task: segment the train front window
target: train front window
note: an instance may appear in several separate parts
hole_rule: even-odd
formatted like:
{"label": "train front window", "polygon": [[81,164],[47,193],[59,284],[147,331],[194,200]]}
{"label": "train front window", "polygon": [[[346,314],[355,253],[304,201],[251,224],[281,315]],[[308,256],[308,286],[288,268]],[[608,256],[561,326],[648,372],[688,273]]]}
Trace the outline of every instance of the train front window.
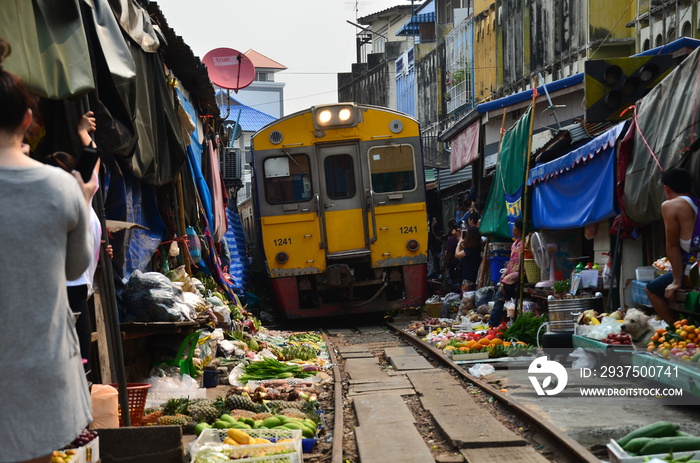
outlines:
{"label": "train front window", "polygon": [[265,159],[263,164],[265,192],[265,198],[269,204],[279,204],[297,202],[309,201],[312,196],[310,169],[310,161],[308,156],[304,154],[296,154],[294,155],[287,155]]}
{"label": "train front window", "polygon": [[369,150],[369,165],[371,177],[372,190],[377,193],[384,193],[413,190],[416,186],[416,180],[414,162],[413,147],[410,145],[391,145],[389,146],[380,146],[374,147]]}
{"label": "train front window", "polygon": [[355,185],[355,178],[353,158],[347,154],[340,154],[326,157],[324,161],[324,170],[326,178],[326,186],[327,196],[331,199],[345,199],[354,197],[356,192]]}

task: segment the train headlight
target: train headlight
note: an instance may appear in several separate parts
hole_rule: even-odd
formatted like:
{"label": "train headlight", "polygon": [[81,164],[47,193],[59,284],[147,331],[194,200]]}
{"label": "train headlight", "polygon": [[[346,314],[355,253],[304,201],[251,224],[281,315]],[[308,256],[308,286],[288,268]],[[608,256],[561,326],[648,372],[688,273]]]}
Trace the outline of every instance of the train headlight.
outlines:
{"label": "train headlight", "polygon": [[285,252],[280,252],[276,254],[275,259],[279,264],[283,264],[287,262],[289,257],[287,253]]}
{"label": "train headlight", "polygon": [[353,127],[357,125],[359,119],[357,106],[353,103],[341,103],[341,104],[318,106],[312,108],[312,112],[315,128],[319,129]]}
{"label": "train headlight", "polygon": [[332,114],[330,110],[324,110],[319,113],[318,118],[319,123],[323,124],[327,124],[331,120],[332,116]]}
{"label": "train headlight", "polygon": [[406,246],[408,250],[413,252],[418,250],[419,246],[419,242],[417,240],[413,239],[412,239],[407,242]]}
{"label": "train headlight", "polygon": [[338,117],[340,121],[345,122],[349,120],[352,116],[352,112],[347,108],[342,108],[338,113]]}

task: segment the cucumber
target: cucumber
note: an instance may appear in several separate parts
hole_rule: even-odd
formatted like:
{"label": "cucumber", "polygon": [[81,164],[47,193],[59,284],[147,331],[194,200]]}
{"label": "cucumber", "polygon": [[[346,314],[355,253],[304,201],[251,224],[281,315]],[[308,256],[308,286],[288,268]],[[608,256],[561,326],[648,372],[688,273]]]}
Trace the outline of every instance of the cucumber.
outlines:
{"label": "cucumber", "polygon": [[671,451],[676,452],[685,451],[700,450],[700,437],[676,436],[670,437],[660,437],[648,443],[640,450],[639,454],[647,455],[663,453],[665,454]]}
{"label": "cucumber", "polygon": [[639,438],[634,438],[627,443],[623,448],[627,452],[638,452],[648,443],[653,440],[658,439],[654,437],[637,437]]}
{"label": "cucumber", "polygon": [[618,440],[618,444],[624,449],[626,444],[632,439],[640,437],[659,437],[674,436],[679,427],[677,424],[664,421],[660,421],[641,427],[629,433]]}

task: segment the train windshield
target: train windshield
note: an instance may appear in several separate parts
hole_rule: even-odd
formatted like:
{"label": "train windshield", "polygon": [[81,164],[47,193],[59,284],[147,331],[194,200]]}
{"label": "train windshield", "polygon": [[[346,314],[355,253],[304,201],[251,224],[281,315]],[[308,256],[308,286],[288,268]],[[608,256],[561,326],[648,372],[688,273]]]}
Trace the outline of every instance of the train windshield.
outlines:
{"label": "train windshield", "polygon": [[308,156],[304,154],[295,154],[266,158],[263,165],[264,173],[265,195],[267,202],[271,204],[279,204],[306,201],[310,200],[312,196],[310,169],[310,161]]}
{"label": "train windshield", "polygon": [[412,145],[393,145],[389,146],[380,146],[374,147],[369,150],[369,167],[371,175],[372,189],[375,193],[384,193],[414,190],[416,185],[415,171],[413,149]]}

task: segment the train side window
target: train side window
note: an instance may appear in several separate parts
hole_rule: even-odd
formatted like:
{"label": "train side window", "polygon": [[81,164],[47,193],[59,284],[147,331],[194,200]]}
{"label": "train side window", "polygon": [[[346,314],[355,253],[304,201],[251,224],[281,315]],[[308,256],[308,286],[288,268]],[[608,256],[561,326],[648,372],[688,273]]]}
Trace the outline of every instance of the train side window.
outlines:
{"label": "train side window", "polygon": [[352,158],[349,154],[330,155],[324,159],[324,169],[326,180],[326,188],[327,196],[331,199],[345,199],[354,197],[356,192],[355,181],[354,163]]}
{"label": "train side window", "polygon": [[413,190],[416,186],[416,180],[413,147],[410,145],[393,145],[389,146],[380,146],[374,147],[369,150],[369,165],[371,177],[372,189],[375,193],[384,193]]}
{"label": "train side window", "polygon": [[268,158],[263,162],[265,193],[265,197],[268,203],[273,204],[279,204],[306,201],[310,200],[312,196],[310,169],[310,161],[308,156],[304,154],[295,154]]}

